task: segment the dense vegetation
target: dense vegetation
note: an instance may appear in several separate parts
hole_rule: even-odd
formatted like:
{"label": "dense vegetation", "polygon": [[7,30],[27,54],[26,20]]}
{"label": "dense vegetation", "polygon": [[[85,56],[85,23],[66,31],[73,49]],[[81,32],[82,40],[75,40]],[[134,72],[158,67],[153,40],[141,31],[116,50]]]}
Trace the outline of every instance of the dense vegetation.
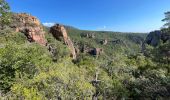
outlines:
{"label": "dense vegetation", "polygon": [[[168,51],[170,50],[170,40],[164,43],[160,40],[159,46],[154,47],[147,45],[146,48],[147,55],[144,55],[141,51],[141,46],[146,37],[147,34],[139,33],[124,33],[116,32],[94,31],[85,31],[74,28],[67,27],[67,30],[76,47],[80,48],[84,46],[91,48],[102,48],[104,52],[101,55],[97,56],[86,53],[80,51],[77,60],[73,61],[69,53],[68,49],[62,42],[58,41],[50,34],[46,34],[46,38],[51,45],[57,49],[55,55],[50,53],[47,48],[39,45],[35,43],[28,42],[26,36],[22,33],[17,33],[12,30],[8,26],[0,32],[0,99],[5,100],[11,100],[15,99],[24,100],[50,100],[48,99],[57,100],[89,100],[97,98],[100,100],[112,100],[129,99],[140,100],[170,99],[170,59],[168,55]],[[95,33],[95,38],[89,38],[82,35],[87,33]],[[101,40],[105,40],[106,38],[109,42],[105,45],[101,44]],[[170,28],[165,28],[161,30],[167,32],[165,33],[170,34]],[[169,21],[168,16],[167,15],[165,21]],[[119,42],[112,42],[116,40],[119,40]],[[48,32],[48,28],[44,29]]]}
{"label": "dense vegetation", "polygon": [[4,1],[6,0],[0,0],[0,17],[1,15],[0,20],[1,27],[0,28],[2,29],[6,26],[4,25],[8,25],[11,21],[10,17],[11,18],[10,8],[7,2]]}

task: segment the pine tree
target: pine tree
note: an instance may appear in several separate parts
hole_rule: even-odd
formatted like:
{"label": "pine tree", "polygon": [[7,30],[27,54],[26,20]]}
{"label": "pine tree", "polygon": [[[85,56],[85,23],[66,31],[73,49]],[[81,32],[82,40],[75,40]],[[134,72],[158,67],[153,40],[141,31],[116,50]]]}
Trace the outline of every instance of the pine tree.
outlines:
{"label": "pine tree", "polygon": [[164,26],[166,26],[170,28],[170,11],[166,12],[165,13],[165,17],[162,21],[166,22]]}

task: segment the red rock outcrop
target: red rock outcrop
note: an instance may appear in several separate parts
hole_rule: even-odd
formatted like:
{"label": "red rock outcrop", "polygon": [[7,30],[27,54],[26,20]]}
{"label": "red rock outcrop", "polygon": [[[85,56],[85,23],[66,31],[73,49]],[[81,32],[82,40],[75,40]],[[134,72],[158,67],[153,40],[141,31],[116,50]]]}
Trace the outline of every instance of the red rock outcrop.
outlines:
{"label": "red rock outcrop", "polygon": [[65,41],[63,42],[67,45],[71,52],[71,57],[72,55],[73,59],[76,59],[76,51],[74,47],[73,43],[68,35],[66,30],[63,25],[56,24],[55,26],[54,24],[54,26],[50,28],[50,33],[52,33],[52,34],[56,39],[60,41]]}
{"label": "red rock outcrop", "polygon": [[27,37],[28,41],[32,42],[36,42],[41,45],[45,46],[47,42],[46,43],[45,35],[45,31],[44,33],[43,28],[39,20],[35,17],[25,13],[20,13],[22,14],[14,14],[12,15],[13,23],[11,26],[13,28],[15,28],[16,32],[20,32],[24,33]]}

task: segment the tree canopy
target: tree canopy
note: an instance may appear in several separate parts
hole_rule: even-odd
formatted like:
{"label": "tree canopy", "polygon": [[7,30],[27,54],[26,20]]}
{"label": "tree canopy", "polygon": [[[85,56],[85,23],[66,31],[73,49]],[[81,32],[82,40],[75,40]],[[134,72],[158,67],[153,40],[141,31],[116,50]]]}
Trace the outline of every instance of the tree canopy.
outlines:
{"label": "tree canopy", "polygon": [[10,17],[10,7],[6,1],[4,0],[0,0],[0,22],[3,28],[3,26],[9,24],[11,20]]}
{"label": "tree canopy", "polygon": [[170,27],[170,11],[166,12],[165,13],[165,17],[162,21],[166,22],[164,26]]}

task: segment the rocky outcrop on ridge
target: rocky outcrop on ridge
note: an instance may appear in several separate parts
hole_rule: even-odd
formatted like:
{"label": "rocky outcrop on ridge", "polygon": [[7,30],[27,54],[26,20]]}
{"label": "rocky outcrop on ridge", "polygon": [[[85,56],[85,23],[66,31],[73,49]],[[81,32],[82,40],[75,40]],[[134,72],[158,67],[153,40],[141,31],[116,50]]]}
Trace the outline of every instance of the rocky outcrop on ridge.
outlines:
{"label": "rocky outcrop on ridge", "polygon": [[[150,45],[154,47],[158,46],[162,40],[164,44],[165,43],[168,41],[170,42],[170,31],[168,31],[166,30],[168,29],[164,30],[158,31],[160,30],[154,31],[149,33],[145,40],[142,44],[142,51],[145,55],[146,49],[146,44]],[[168,53],[166,54],[170,54],[168,52],[170,51],[166,51]]]}
{"label": "rocky outcrop on ridge", "polygon": [[10,27],[15,29],[16,32],[21,32],[25,34],[28,40],[28,41],[33,42],[35,42],[41,45],[45,46],[47,42],[46,43],[45,35],[45,31],[44,33],[43,28],[39,20],[35,17],[25,13],[22,13],[18,14],[12,14],[12,19],[13,21],[11,25],[10,26]]}
{"label": "rocky outcrop on ridge", "polygon": [[103,53],[103,49],[99,48],[95,48],[92,50],[92,54],[97,56],[102,54]]}
{"label": "rocky outcrop on ridge", "polygon": [[[12,28],[17,32],[19,32],[24,33],[27,38],[28,41],[31,42],[35,42],[41,45],[46,46],[47,46],[47,47],[51,53],[52,50],[53,51],[54,48],[50,47],[50,44],[48,44],[46,39],[45,38],[45,30],[44,32],[43,27],[38,19],[35,17],[25,13],[19,13],[21,14],[14,13],[16,14],[12,14],[12,17],[13,21],[11,25],[9,26]],[[76,59],[76,52],[73,44],[71,40],[67,34],[66,30],[63,25],[56,24],[56,25],[50,28],[50,31],[55,38],[60,41],[65,41],[63,42],[67,45],[71,52],[73,59]]]}
{"label": "rocky outcrop on ridge", "polygon": [[103,45],[107,45],[108,41],[107,39],[103,39],[105,40],[101,40],[100,43]]}
{"label": "rocky outcrop on ridge", "polygon": [[146,43],[155,47],[156,46],[159,44],[161,37],[161,31],[153,31],[155,32],[150,32],[148,36],[147,35],[145,42],[146,40]]}
{"label": "rocky outcrop on ridge", "polygon": [[74,45],[67,33],[67,32],[63,25],[57,24],[53,26],[50,28],[50,33],[52,33],[52,34],[57,40],[62,41],[67,45],[71,52],[71,57],[72,55],[73,59],[76,59],[76,51],[74,47]]}
{"label": "rocky outcrop on ridge", "polygon": [[92,38],[94,39],[95,37],[95,33],[83,33],[82,32],[81,37]]}

